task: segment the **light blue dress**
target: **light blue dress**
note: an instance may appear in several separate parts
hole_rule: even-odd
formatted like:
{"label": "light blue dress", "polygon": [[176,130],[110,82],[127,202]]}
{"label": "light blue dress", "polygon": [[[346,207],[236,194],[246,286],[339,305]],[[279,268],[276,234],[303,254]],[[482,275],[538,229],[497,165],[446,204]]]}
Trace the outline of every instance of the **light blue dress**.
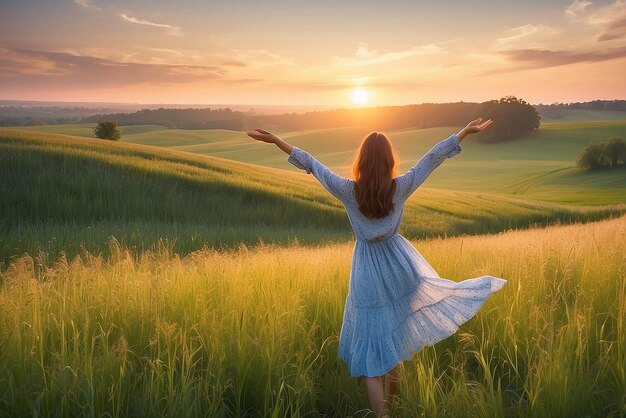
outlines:
{"label": "light blue dress", "polygon": [[326,189],[343,203],[356,238],[352,261],[348,293],[346,300],[339,344],[339,356],[347,365],[351,375],[372,377],[384,375],[402,361],[411,359],[413,354],[424,346],[431,345],[448,337],[457,331],[459,326],[473,317],[491,294],[505,286],[506,280],[490,276],[484,276],[456,282],[440,277],[433,268],[405,237],[399,234],[405,201],[445,159],[456,155],[462,151],[456,134],[438,143],[408,171],[395,179],[397,183],[393,198],[394,210],[382,219],[367,219],[358,209],[353,189],[354,181],[335,174],[304,150],[294,146],[288,161],[297,167],[313,174]]}

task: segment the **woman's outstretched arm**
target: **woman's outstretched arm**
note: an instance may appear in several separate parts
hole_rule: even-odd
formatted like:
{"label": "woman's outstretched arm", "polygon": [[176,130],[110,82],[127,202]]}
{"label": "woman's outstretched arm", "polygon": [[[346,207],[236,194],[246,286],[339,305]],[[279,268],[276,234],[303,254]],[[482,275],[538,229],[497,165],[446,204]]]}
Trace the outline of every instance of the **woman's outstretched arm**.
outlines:
{"label": "woman's outstretched arm", "polygon": [[352,188],[350,180],[336,174],[307,152],[284,141],[276,135],[264,130],[258,128],[253,131],[248,132],[247,135],[256,140],[268,143],[272,143],[289,155],[289,162],[298,168],[304,170],[309,174],[313,174],[322,185],[332,194],[343,202],[350,196],[350,192]]}
{"label": "woman's outstretched arm", "polygon": [[400,188],[400,194],[404,200],[408,198],[445,159],[450,158],[461,152],[460,143],[467,135],[477,133],[483,130],[494,122],[490,119],[482,123],[482,117],[472,121],[457,133],[452,135],[448,138],[439,142],[418,161],[408,172],[397,178],[397,181]]}

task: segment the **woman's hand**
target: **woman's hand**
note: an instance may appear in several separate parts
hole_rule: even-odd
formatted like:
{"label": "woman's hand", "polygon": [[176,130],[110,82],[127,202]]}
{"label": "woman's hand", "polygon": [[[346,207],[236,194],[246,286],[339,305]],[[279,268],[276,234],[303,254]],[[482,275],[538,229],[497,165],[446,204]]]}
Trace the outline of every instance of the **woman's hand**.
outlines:
{"label": "woman's hand", "polygon": [[253,139],[268,143],[276,143],[281,140],[278,136],[268,131],[258,128],[257,127],[254,131],[250,131],[246,134]]}
{"label": "woman's hand", "polygon": [[292,154],[293,146],[284,141],[276,135],[268,131],[259,128],[255,128],[255,130],[247,132],[248,136],[256,140],[268,143],[272,143],[276,145],[283,151],[288,154]]}
{"label": "woman's hand", "polygon": [[459,141],[462,141],[464,137],[470,134],[476,133],[480,132],[485,129],[493,123],[493,119],[489,119],[481,124],[482,118],[479,118],[472,121],[457,134]]}

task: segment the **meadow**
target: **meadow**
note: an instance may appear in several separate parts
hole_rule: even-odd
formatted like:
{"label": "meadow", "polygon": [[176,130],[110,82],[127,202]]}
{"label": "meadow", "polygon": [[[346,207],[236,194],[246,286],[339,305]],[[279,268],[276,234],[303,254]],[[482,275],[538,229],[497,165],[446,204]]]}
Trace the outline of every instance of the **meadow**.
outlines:
{"label": "meadow", "polygon": [[[19,130],[1,129],[0,134],[0,187],[4,197],[0,202],[0,263],[8,266],[11,258],[25,252],[35,257],[41,250],[54,260],[62,251],[72,257],[84,250],[108,254],[108,238],[112,236],[138,253],[165,244],[181,255],[206,247],[236,248],[240,244],[255,245],[261,242],[287,245],[293,242],[313,244],[349,241],[352,237],[350,226],[341,204],[325,191],[312,176],[306,176],[294,168],[289,171],[157,147]],[[407,201],[402,231],[408,238],[418,238],[494,232],[537,225],[596,220],[624,213],[625,205],[577,206],[529,200],[498,194],[431,189],[429,180]],[[264,144],[250,143],[259,150],[268,150]]]}
{"label": "meadow", "polygon": [[[348,281],[353,240],[344,208],[313,179],[287,164],[285,155],[232,131],[179,131],[151,125],[123,127],[123,141],[116,143],[91,138],[93,126],[57,125],[20,129],[0,129],[0,375],[0,416],[338,416],[372,416],[362,382],[351,378],[337,356],[337,345]],[[487,274],[509,280],[454,336],[423,350],[403,366],[400,399],[392,413],[404,417],[516,417],[561,416],[617,417],[626,415],[626,251],[626,172],[583,173],[572,162],[587,142],[624,134],[626,120],[578,120],[575,116],[547,123],[533,136],[505,144],[463,143],[463,154],[445,162],[407,202],[402,231],[442,276],[456,281]],[[364,126],[332,130],[283,133],[283,137],[316,155],[323,162],[345,175]],[[456,127],[391,132],[404,169]]]}
{"label": "meadow", "polygon": [[[166,247],[144,252],[137,260],[133,251],[111,240],[111,258],[85,252],[75,258],[61,257],[48,267],[45,259],[23,255],[2,273],[0,284],[0,416],[180,416],[184,417],[263,416],[368,416],[367,400],[362,380],[351,379],[336,353],[349,272],[352,243],[308,247],[295,245],[286,248],[270,245],[226,251],[202,250],[181,258]],[[489,274],[509,280],[506,286],[487,301],[482,310],[450,338],[424,349],[402,367],[400,397],[392,413],[404,417],[540,417],[553,416],[617,417],[626,415],[626,254],[621,246],[626,238],[626,217],[611,220],[489,235],[414,241],[415,245],[441,276],[457,280]]]}
{"label": "meadow", "polygon": [[[427,186],[439,189],[479,193],[498,194],[563,204],[586,205],[602,205],[626,203],[626,171],[622,170],[589,173],[579,170],[574,162],[588,143],[604,141],[613,136],[626,138],[626,118],[623,112],[570,111],[566,116],[572,119],[544,121],[536,132],[521,139],[495,144],[482,144],[470,138],[462,143],[462,154],[446,162],[446,169],[435,171],[428,181]],[[190,153],[214,156],[231,160],[281,169],[291,169],[284,156],[271,147],[262,146],[252,141],[241,132],[221,130],[188,130],[170,129],[149,125],[122,127],[122,138],[124,142],[163,147]],[[373,128],[364,126],[280,133],[286,140],[310,152],[326,165],[346,176],[351,176],[351,164],[360,141]],[[400,171],[408,169],[435,143],[458,131],[461,127],[441,127],[387,132],[393,141],[401,163]],[[28,128],[44,132],[93,137],[93,125],[57,125]]]}

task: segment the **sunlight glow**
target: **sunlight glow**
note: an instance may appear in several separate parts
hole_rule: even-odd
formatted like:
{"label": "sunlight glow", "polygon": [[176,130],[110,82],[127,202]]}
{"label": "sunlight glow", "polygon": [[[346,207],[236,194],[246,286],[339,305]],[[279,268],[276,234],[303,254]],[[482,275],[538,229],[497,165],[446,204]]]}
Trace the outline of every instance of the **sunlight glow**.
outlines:
{"label": "sunlight glow", "polygon": [[355,104],[360,105],[364,105],[368,103],[369,101],[369,93],[363,89],[358,89],[354,90],[352,94],[352,99]]}

